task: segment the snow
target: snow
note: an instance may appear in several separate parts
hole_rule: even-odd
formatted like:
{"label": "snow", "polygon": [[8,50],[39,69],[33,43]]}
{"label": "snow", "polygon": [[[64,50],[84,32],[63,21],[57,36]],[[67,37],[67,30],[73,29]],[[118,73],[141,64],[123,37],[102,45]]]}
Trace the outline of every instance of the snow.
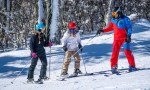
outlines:
{"label": "snow", "polygon": [[137,16],[137,14],[130,14],[132,15],[128,16],[130,19],[130,20],[134,20]]}
{"label": "snow", "polygon": [[[67,79],[65,80],[67,81],[58,81],[56,80],[60,74],[63,62],[64,54],[64,52],[61,45],[52,46],[51,51],[52,53],[50,54],[50,49],[47,47],[45,48],[46,50],[48,62],[50,60],[50,56],[51,56],[51,79],[47,81],[43,82],[45,83],[40,85],[34,84],[24,84],[24,82],[26,82],[28,68],[30,64],[31,60],[30,59],[30,51],[28,50],[21,50],[11,51],[0,53],[0,90],[51,90],[105,90],[150,90],[150,59],[149,61],[150,55],[150,35],[149,37],[150,29],[150,23],[144,20],[140,20],[138,21],[133,26],[132,45],[133,53],[135,58],[136,66],[141,70],[134,72],[129,73],[125,73],[128,69],[128,62],[121,48],[121,53],[120,51],[118,70],[124,72],[120,75],[112,75],[108,77],[104,76],[105,74],[103,73],[110,73],[110,66],[111,50],[113,39],[113,33],[110,33],[104,34],[100,36],[94,37],[95,34],[83,35],[81,36],[82,40],[82,43],[84,47],[82,54],[83,58],[81,60],[81,69],[84,74],[86,72],[85,71],[83,63],[83,59],[85,60],[86,64],[86,69],[88,73],[93,72],[94,72],[94,75],[88,76],[84,76]],[[33,78],[37,81],[40,70],[41,63],[39,61],[37,66],[35,70],[35,78]],[[69,67],[69,74],[73,73],[74,67],[74,62],[72,57],[71,59],[72,61]],[[18,73],[23,69],[24,68],[23,72],[16,79],[15,78]],[[11,82],[15,79],[15,80],[14,83],[12,85]],[[47,72],[47,76],[48,74],[50,72]]]}
{"label": "snow", "polygon": [[140,19],[142,20],[138,20],[136,24],[142,25],[148,27],[150,27],[150,22],[149,21],[145,19]]}

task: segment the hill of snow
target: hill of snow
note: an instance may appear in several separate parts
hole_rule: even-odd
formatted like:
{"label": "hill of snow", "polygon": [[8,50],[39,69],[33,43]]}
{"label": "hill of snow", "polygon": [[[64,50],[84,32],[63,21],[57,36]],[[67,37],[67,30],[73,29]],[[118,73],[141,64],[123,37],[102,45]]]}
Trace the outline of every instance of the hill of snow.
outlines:
{"label": "hill of snow", "polygon": [[[85,46],[82,53],[81,68],[82,72],[85,73],[84,65],[83,64],[83,60],[85,60],[86,64],[86,68],[88,73],[94,73],[94,75],[88,76],[84,76],[67,79],[65,80],[67,81],[58,81],[56,80],[60,74],[63,62],[64,55],[64,51],[62,49],[61,45],[53,46],[52,47],[51,55],[50,53],[50,49],[46,47],[47,58],[49,62],[51,56],[51,79],[47,81],[44,82],[44,84],[24,84],[24,82],[26,82],[28,68],[30,64],[31,60],[30,59],[30,51],[28,50],[19,50],[0,53],[0,90],[150,90],[150,33],[150,23],[145,20],[141,20],[139,21],[133,25],[132,46],[133,53],[135,58],[136,65],[139,70],[135,72],[127,73],[126,72],[128,69],[128,63],[122,49],[121,50],[119,58],[118,68],[121,73],[122,71],[121,75],[111,75],[108,77],[105,76],[105,74],[110,73],[110,61],[109,61],[111,57],[113,37],[113,33],[108,33],[101,36],[94,37],[91,41],[90,39],[96,34],[81,35],[82,39],[83,46]],[[39,61],[37,66],[35,70],[35,81],[36,79],[37,81],[40,70],[41,63]],[[74,67],[74,61],[72,57],[72,61],[69,67],[69,74],[73,73]],[[20,75],[20,76],[15,79],[14,84],[10,84],[14,79],[16,76],[22,69],[23,71]],[[49,70],[48,69],[47,72],[47,76],[49,72]]]}

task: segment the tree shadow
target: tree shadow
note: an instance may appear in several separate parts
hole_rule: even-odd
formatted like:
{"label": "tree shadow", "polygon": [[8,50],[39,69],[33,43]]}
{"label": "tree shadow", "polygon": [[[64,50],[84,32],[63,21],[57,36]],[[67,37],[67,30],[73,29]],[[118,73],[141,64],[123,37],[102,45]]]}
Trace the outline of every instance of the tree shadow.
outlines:
{"label": "tree shadow", "polygon": [[[111,56],[108,54],[110,54],[112,50],[111,47],[112,49],[112,44],[92,44],[90,45],[86,45],[83,50],[82,55],[82,56],[86,63],[91,62],[92,63],[96,63],[101,61],[99,60],[100,61],[93,60],[95,59],[99,59],[103,56]],[[93,58],[92,60],[89,58]]]}
{"label": "tree shadow", "polygon": [[[113,74],[111,74],[111,70],[105,70],[103,71],[95,72],[87,73],[76,76],[78,77],[73,77],[76,78],[86,76],[90,76],[103,75],[107,77],[109,77],[109,75],[114,75]],[[119,73],[118,74],[114,74],[116,75],[120,75],[118,76],[130,73],[132,73],[140,71],[150,70],[150,68],[137,68],[137,71],[130,72],[129,73],[128,68],[123,68],[125,69],[118,69]]]}
{"label": "tree shadow", "polygon": [[[27,61],[31,59],[27,59],[30,57],[19,57],[7,56],[3,56],[5,57],[0,57],[0,62],[1,60],[0,67],[1,65],[0,70],[0,78],[8,78],[16,76],[18,72],[19,73],[22,69],[24,69],[22,73],[21,74],[21,75],[25,75],[27,72],[28,67],[25,67],[27,63],[25,62],[29,62]],[[13,66],[13,64],[18,64],[24,66],[22,67]],[[12,64],[11,66],[8,64]]]}
{"label": "tree shadow", "polygon": [[[103,70],[105,71],[93,72],[94,74],[92,75],[102,75],[111,74],[111,70]],[[131,73],[133,72],[129,72],[128,69],[129,68],[124,68],[122,69],[118,69],[119,74],[117,75],[123,75],[124,74]],[[150,68],[137,68],[137,71],[132,71],[135,72],[146,70],[150,70]]]}
{"label": "tree shadow", "polygon": [[133,29],[133,34],[138,33],[144,32],[149,30],[150,28],[150,27],[142,25],[135,23],[133,26],[132,31]]}

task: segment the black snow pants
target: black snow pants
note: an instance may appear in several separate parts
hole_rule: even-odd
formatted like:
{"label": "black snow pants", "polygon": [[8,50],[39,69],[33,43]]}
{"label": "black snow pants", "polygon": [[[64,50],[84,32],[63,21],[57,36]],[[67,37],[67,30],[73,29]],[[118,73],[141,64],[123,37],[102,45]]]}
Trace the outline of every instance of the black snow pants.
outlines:
{"label": "black snow pants", "polygon": [[41,55],[43,56],[39,56],[36,58],[32,58],[31,64],[29,68],[28,77],[26,78],[30,79],[34,78],[34,71],[38,61],[39,58],[42,64],[40,72],[40,74],[39,78],[41,79],[46,76],[47,64],[47,62],[46,55]]}

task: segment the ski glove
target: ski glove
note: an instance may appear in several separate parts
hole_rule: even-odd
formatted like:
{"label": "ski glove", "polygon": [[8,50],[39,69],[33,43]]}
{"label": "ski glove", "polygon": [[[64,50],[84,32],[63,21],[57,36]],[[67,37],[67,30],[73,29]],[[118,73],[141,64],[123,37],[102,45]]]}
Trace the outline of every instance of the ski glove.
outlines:
{"label": "ski glove", "polygon": [[33,52],[31,54],[32,58],[37,58],[37,54]]}
{"label": "ski glove", "polygon": [[96,35],[100,35],[103,31],[104,32],[103,30],[99,29],[96,34]]}
{"label": "ski glove", "polygon": [[80,44],[79,43],[78,47],[81,51],[82,52],[83,48],[82,50],[82,45]]}
{"label": "ski glove", "polygon": [[128,43],[132,42],[131,41],[131,36],[127,36],[126,41]]}
{"label": "ski glove", "polygon": [[66,52],[67,51],[67,47],[65,46],[63,46],[63,50]]}
{"label": "ski glove", "polygon": [[53,44],[54,43],[50,42],[48,44],[49,47],[53,46]]}

